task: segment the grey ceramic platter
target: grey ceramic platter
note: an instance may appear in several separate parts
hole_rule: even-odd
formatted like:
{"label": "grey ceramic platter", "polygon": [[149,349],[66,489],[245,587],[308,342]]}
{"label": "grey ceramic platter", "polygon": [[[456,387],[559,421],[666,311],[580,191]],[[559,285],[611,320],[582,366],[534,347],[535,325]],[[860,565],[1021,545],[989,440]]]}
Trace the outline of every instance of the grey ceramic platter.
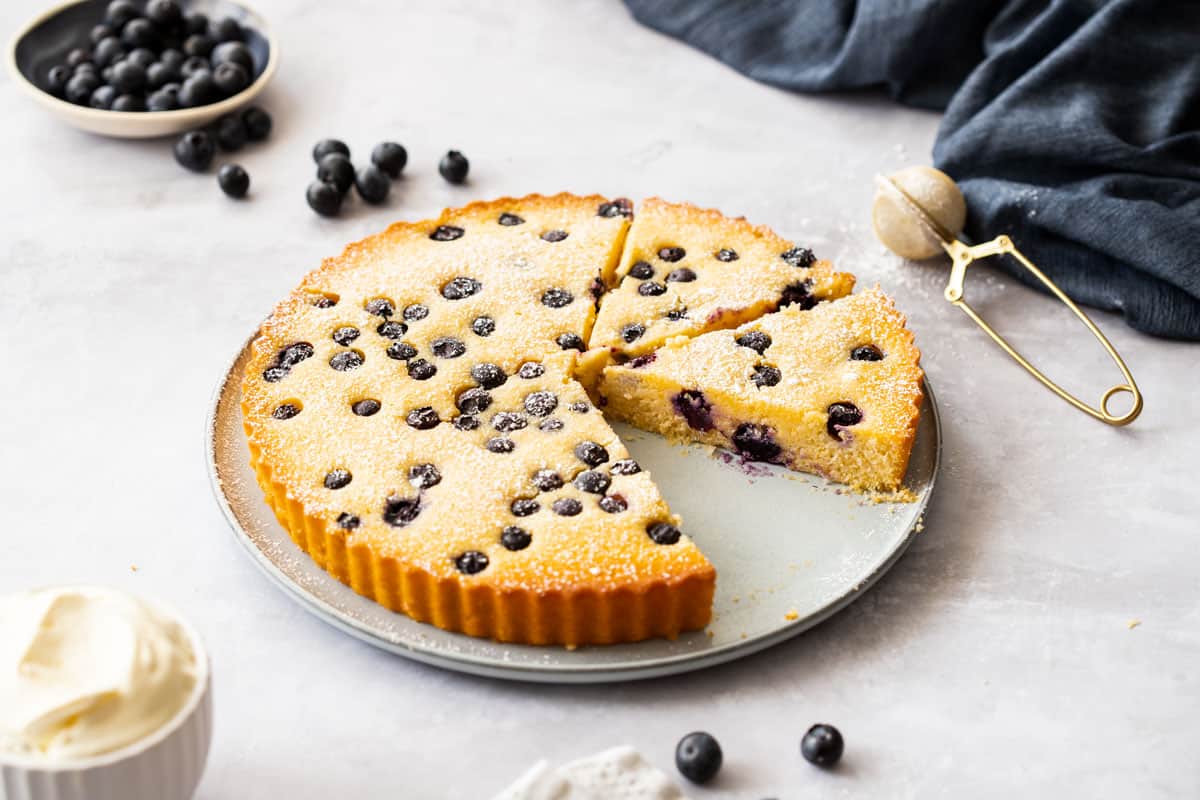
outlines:
{"label": "grey ceramic platter", "polygon": [[497,678],[552,683],[595,683],[650,678],[691,671],[749,656],[818,624],[854,601],[898,560],[920,528],[939,467],[941,436],[936,400],[926,382],[926,399],[905,485],[917,497],[913,503],[877,503],[817,478],[766,465],[746,464],[724,452],[698,446],[682,447],[618,424],[617,429],[634,458],[652,473],[670,504],[719,572],[712,622],[706,630],[667,640],[573,649],[502,644],[444,631],[389,611],[354,592],[324,572],[294,545],[265,503],[251,471],[241,422],[239,384],[249,347],[243,348],[218,386],[206,428],[206,457],[215,496],[237,539],[258,567],[300,605],[321,619],[373,645],[411,659],[458,671]]}

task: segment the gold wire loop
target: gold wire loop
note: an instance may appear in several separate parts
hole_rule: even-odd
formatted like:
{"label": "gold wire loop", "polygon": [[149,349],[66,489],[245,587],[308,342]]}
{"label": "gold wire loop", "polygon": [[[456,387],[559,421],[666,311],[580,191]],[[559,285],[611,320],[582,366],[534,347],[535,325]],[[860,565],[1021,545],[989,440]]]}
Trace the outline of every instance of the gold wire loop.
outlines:
{"label": "gold wire loop", "polygon": [[[1017,362],[1049,389],[1076,408],[1109,425],[1124,426],[1135,420],[1143,409],[1143,397],[1125,363],[1109,341],[1085,313],[1043,273],[1016,248],[1008,236],[1001,235],[990,241],[971,247],[956,239],[943,240],[942,245],[952,259],[952,271],[944,293],[947,301],[960,308]],[[979,259],[1002,254],[1010,255],[1031,273],[1076,315],[1101,344],[1122,373],[1125,383],[1113,386],[1104,393],[1098,408],[1091,407],[1062,388],[1034,366],[1018,352],[996,331],[974,311],[964,298],[964,283],[967,266]],[[1126,413],[1117,415],[1110,412],[1107,407],[1109,401],[1114,395],[1127,392],[1132,395],[1133,405]]]}

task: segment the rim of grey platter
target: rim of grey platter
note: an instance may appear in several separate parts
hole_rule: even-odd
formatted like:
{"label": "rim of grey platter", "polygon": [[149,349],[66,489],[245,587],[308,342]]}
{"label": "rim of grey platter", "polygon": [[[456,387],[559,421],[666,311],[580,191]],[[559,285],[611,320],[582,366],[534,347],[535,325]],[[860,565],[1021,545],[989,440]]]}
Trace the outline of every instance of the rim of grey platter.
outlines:
{"label": "rim of grey platter", "polygon": [[799,634],[849,605],[897,561],[921,526],[940,463],[941,433],[936,400],[926,380],[924,407],[905,482],[917,499],[908,503],[879,503],[817,478],[762,464],[744,464],[730,454],[701,446],[682,447],[620,424],[615,426],[634,458],[648,470],[718,572],[713,621],[706,630],[667,640],[576,648],[505,644],[444,631],[383,608],[334,579],[297,548],[267,506],[251,470],[240,410],[240,380],[250,343],[243,346],[216,389],[206,428],[206,460],[215,496],[238,541],[267,576],[317,617],[375,646],[415,660],[461,672],[506,679],[555,683],[593,683],[650,678],[691,671],[741,658]]}

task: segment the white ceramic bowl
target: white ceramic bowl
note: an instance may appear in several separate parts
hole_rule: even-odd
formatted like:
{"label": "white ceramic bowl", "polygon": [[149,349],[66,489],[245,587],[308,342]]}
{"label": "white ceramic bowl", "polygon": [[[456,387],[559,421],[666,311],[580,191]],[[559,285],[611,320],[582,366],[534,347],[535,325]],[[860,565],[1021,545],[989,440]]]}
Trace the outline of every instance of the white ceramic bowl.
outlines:
{"label": "white ceramic bowl", "polygon": [[179,624],[186,633],[196,656],[198,675],[193,691],[180,711],[165,725],[144,739],[117,751],[69,763],[51,764],[0,752],[0,800],[190,800],[202,776],[212,737],[212,697],[210,660],[199,635],[188,623],[170,609],[154,602],[155,608]]}
{"label": "white ceramic bowl", "polygon": [[201,11],[213,17],[230,16],[254,30],[261,41],[247,42],[255,56],[256,76],[250,86],[238,94],[216,103],[200,107],[158,112],[125,112],[96,109],[67,102],[42,89],[37,81],[51,65],[60,61],[71,48],[86,44],[88,29],[102,19],[105,2],[101,0],[71,0],[46,11],[32,20],[14,36],[7,49],[6,66],[15,86],[61,120],[81,130],[119,138],[148,138],[170,135],[202,126],[253,101],[263,90],[278,69],[279,47],[270,35],[264,19],[246,6],[226,0],[183,0],[185,11]]}

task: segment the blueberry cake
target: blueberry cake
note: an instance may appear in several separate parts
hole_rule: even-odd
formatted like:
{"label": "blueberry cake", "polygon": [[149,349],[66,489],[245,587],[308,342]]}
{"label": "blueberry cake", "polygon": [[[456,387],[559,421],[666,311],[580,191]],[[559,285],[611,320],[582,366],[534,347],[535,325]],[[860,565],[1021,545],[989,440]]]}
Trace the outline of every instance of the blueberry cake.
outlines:
{"label": "blueberry cake", "polygon": [[673,337],[698,335],[709,331],[732,328],[779,308],[793,306],[807,310],[823,300],[841,297],[853,291],[854,277],[834,270],[828,261],[818,260],[811,250],[781,238],[766,226],[755,226],[740,218],[730,218],[717,211],[650,198],[641,205],[631,227],[621,261],[608,282],[611,289],[598,314],[586,357],[581,362],[580,377],[591,386],[608,363],[618,363],[649,353]]}
{"label": "blueberry cake", "polygon": [[921,400],[918,354],[899,314],[878,290],[848,297],[854,279],[768,230],[687,205],[649,200],[635,217],[629,200],[559,194],[475,203],[417,223],[399,223],[346,249],[309,274],[263,325],[253,345],[243,382],[242,408],[253,468],[269,504],[296,544],[335,577],[386,607],[445,629],[508,642],[577,645],[635,641],[702,628],[710,621],[716,571],[687,536],[647,472],[633,460],[604,417],[609,413],[648,430],[734,448],[748,457],[820,473],[865,489],[895,487],[902,478]]}
{"label": "blueberry cake", "polygon": [[572,373],[591,331],[600,290],[617,266],[632,209],[628,201],[561,195],[476,203],[427,222],[399,223],[328,260],[279,305],[254,342],[243,385],[243,411],[253,467],[270,505],[295,542],[331,574],[384,606],[443,628],[513,642],[566,645],[631,641],[701,628],[708,623],[716,572],[686,536],[647,473],[634,462]]}
{"label": "blueberry cake", "polygon": [[796,470],[819,474],[862,490],[897,490],[903,480],[916,430],[922,398],[920,356],[902,314],[878,288],[805,309],[793,305],[732,330],[718,331],[671,343],[646,356],[604,369],[601,385],[608,415],[679,441],[699,441],[730,449],[750,460],[782,464]]}

